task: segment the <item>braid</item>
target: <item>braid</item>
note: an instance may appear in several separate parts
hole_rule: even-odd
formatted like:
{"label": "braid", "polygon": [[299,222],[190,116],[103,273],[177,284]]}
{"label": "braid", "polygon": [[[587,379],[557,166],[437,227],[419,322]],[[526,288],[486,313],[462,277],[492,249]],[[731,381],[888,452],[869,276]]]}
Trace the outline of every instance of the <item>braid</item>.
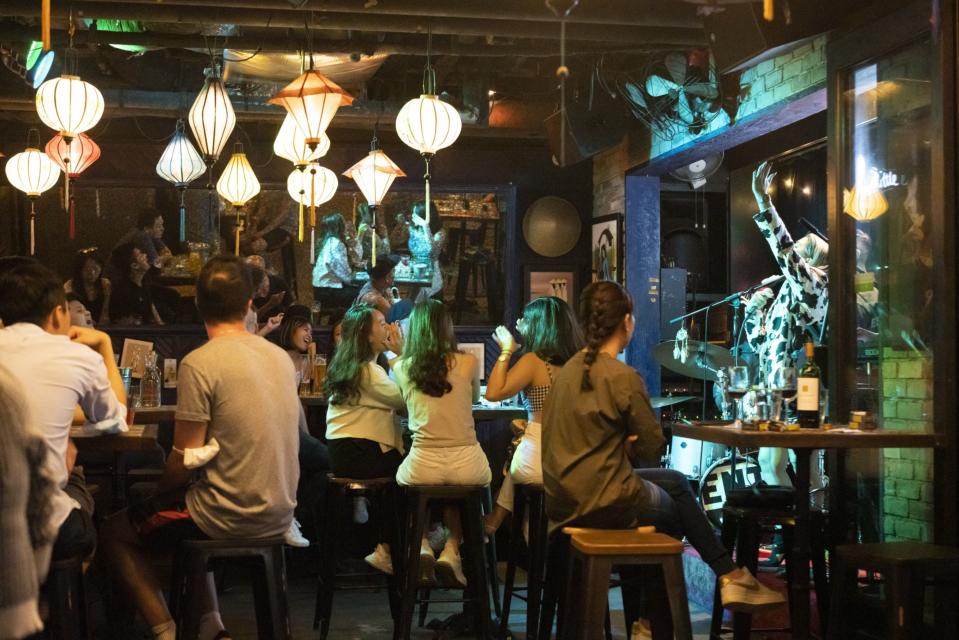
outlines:
{"label": "braid", "polygon": [[591,366],[595,363],[600,349],[620,324],[627,313],[631,313],[632,303],[628,294],[620,285],[605,281],[590,284],[581,296],[580,313],[582,321],[586,326],[586,351],[584,357],[584,368],[581,389],[585,391],[591,391],[593,387],[590,377]]}

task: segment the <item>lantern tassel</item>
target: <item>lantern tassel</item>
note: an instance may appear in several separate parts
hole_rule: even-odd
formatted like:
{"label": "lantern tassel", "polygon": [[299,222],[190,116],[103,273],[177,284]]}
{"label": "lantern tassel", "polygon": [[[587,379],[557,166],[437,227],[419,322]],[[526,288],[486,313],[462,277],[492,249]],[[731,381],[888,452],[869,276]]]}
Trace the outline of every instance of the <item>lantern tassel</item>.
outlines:
{"label": "lantern tassel", "polygon": [[33,199],[31,199],[30,226],[30,255],[33,256],[35,255],[35,220],[36,216],[35,211],[35,204]]}
{"label": "lantern tassel", "polygon": [[425,189],[425,221],[428,227],[430,220],[430,210],[431,206],[430,187],[430,181],[431,177],[429,167],[430,160],[429,155],[424,154],[424,158],[426,170],[424,175]]}
{"label": "lantern tassel", "polygon": [[763,13],[764,20],[771,23],[774,19],[774,4],[773,0],[764,0]]}
{"label": "lantern tassel", "polygon": [[315,263],[316,259],[315,252],[315,228],[311,226],[310,239],[310,261],[311,265]]}
{"label": "lantern tassel", "polygon": [[315,227],[317,223],[316,219],[315,202],[315,169],[311,169],[311,193],[310,216],[310,223],[311,227]]}
{"label": "lantern tassel", "polygon": [[371,215],[371,266],[375,267],[377,262],[376,259],[377,248],[376,246],[377,242],[376,227],[376,206],[370,206],[369,208]]}
{"label": "lantern tassel", "polygon": [[298,241],[303,243],[304,237],[304,208],[301,195],[301,197],[299,200],[298,223]]}
{"label": "lantern tassel", "polygon": [[235,255],[238,256],[240,255],[240,245],[241,223],[241,215],[239,209],[237,211],[237,218],[235,228]]}
{"label": "lantern tassel", "polygon": [[71,240],[75,239],[75,198],[71,197],[69,201],[69,236]]}
{"label": "lantern tassel", "polygon": [[185,200],[184,202],[185,194],[185,189],[180,189],[180,205],[179,209],[180,215],[179,240],[181,243],[185,241]]}

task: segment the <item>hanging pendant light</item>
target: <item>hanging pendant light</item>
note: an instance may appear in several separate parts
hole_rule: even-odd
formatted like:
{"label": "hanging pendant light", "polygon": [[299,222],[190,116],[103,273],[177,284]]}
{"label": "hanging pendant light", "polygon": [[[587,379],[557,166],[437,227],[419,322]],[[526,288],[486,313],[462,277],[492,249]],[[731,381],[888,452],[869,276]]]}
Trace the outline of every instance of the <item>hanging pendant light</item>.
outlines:
{"label": "hanging pendant light", "polygon": [[235,207],[237,217],[235,231],[235,254],[239,255],[240,244],[239,239],[244,224],[243,209],[246,203],[260,192],[260,184],[244,152],[242,143],[236,143],[234,152],[227,164],[216,185],[217,192],[226,200]]}
{"label": "hanging pendant light", "polygon": [[888,202],[880,189],[878,172],[874,169],[868,171],[864,155],[858,155],[855,162],[855,183],[851,190],[843,189],[843,212],[860,221],[868,221],[880,217],[888,210]]}
{"label": "hanging pendant light", "polygon": [[420,152],[425,164],[425,221],[429,223],[431,202],[430,191],[430,161],[436,152],[453,144],[459,137],[462,127],[461,117],[455,107],[437,98],[435,72],[430,63],[431,33],[428,38],[426,67],[424,71],[423,94],[409,101],[402,107],[395,120],[396,133],[404,144]]}
{"label": "hanging pendant light", "polygon": [[[5,172],[10,183],[19,190],[25,193],[30,200],[30,255],[35,255],[35,199],[54,186],[59,178],[60,170],[56,163],[39,149],[39,132],[35,129],[31,129],[28,134],[28,141],[26,150],[9,158],[6,163]],[[36,139],[36,144],[31,144],[32,139]]]}
{"label": "hanging pendant light", "polygon": [[402,177],[406,175],[383,151],[378,149],[378,141],[374,130],[370,153],[342,174],[354,180],[367,202],[371,215],[371,224],[374,231],[372,235],[372,266],[376,266],[376,209],[382,201],[393,182],[398,177]]}
{"label": "hanging pendant light", "polygon": [[179,238],[180,242],[185,242],[185,192],[188,185],[203,174],[205,170],[205,164],[203,159],[185,134],[185,124],[183,119],[179,119],[176,124],[175,133],[161,155],[156,167],[156,172],[160,177],[174,185],[180,193],[180,217]]}
{"label": "hanging pendant light", "polygon": [[308,146],[304,135],[297,126],[292,116],[288,113],[285,117],[280,129],[274,141],[273,149],[276,155],[292,162],[297,169],[301,170],[311,162],[325,156],[331,146],[330,139],[325,133],[321,134],[320,141],[313,151]]}
{"label": "hanging pendant light", "polygon": [[199,150],[208,167],[212,167],[222,152],[235,126],[236,118],[234,110],[223,81],[219,76],[218,67],[214,62],[205,72],[205,82],[189,111],[188,120]]}
{"label": "hanging pendant light", "polygon": [[315,207],[331,200],[338,187],[338,178],[334,172],[312,161],[304,170],[295,169],[289,175],[287,181],[287,188],[290,195],[299,205],[298,228],[298,239],[301,243],[304,238],[304,207],[309,206],[311,210],[310,220],[311,232],[315,230],[316,224]]}
{"label": "hanging pendant light", "polygon": [[[60,168],[67,175],[68,179],[76,179],[85,170],[99,159],[101,151],[98,145],[88,136],[84,133],[80,133],[69,141],[59,133],[45,145],[45,152]],[[68,200],[65,207],[69,213],[69,236],[71,240],[75,238],[75,197],[71,194],[64,193]]]}
{"label": "hanging pendant light", "polygon": [[312,54],[310,54],[310,68],[268,100],[269,104],[283,106],[292,118],[303,135],[310,150],[314,150],[320,145],[322,137],[340,106],[352,104],[354,98],[338,85],[314,69]]}

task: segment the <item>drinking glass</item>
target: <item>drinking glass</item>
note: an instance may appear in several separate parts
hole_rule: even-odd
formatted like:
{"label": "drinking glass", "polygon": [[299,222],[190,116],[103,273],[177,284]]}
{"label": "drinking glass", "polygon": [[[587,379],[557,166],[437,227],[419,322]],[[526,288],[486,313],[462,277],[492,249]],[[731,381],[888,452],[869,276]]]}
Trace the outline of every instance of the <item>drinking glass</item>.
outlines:
{"label": "drinking glass", "polygon": [[779,396],[779,402],[773,404],[778,406],[773,419],[779,421],[783,419],[783,414],[792,414],[788,406],[795,398],[797,394],[797,375],[795,367],[784,367],[774,371],[772,390],[774,398]]}
{"label": "drinking glass", "polygon": [[313,360],[312,379],[312,390],[314,394],[323,394],[323,384],[326,378],[327,364],[325,356],[317,354]]}
{"label": "drinking glass", "polygon": [[300,356],[300,364],[298,368],[299,378],[299,395],[309,395],[311,392],[311,386],[312,364],[310,361],[310,357],[307,353]]}
{"label": "drinking glass", "polygon": [[736,402],[737,408],[737,413],[736,418],[742,421],[743,415],[741,403],[742,399],[749,390],[749,378],[748,367],[744,366],[733,366],[727,368],[728,383],[727,394]]}

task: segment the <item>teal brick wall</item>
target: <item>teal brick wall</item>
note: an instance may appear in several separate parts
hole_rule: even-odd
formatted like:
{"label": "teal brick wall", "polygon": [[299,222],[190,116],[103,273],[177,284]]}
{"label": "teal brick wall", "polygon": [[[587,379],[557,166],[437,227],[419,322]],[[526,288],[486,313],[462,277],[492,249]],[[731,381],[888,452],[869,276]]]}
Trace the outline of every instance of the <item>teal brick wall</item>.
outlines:
{"label": "teal brick wall", "polygon": [[[775,58],[761,62],[743,72],[740,85],[750,87],[749,93],[738,109],[737,122],[800,93],[825,86],[826,74],[826,36],[820,36],[808,43],[798,46],[789,52]],[[695,136],[686,131],[667,139],[654,132],[652,140],[650,157],[654,158],[687,145],[693,144],[729,126],[729,120],[725,112],[721,111],[706,130]]]}

